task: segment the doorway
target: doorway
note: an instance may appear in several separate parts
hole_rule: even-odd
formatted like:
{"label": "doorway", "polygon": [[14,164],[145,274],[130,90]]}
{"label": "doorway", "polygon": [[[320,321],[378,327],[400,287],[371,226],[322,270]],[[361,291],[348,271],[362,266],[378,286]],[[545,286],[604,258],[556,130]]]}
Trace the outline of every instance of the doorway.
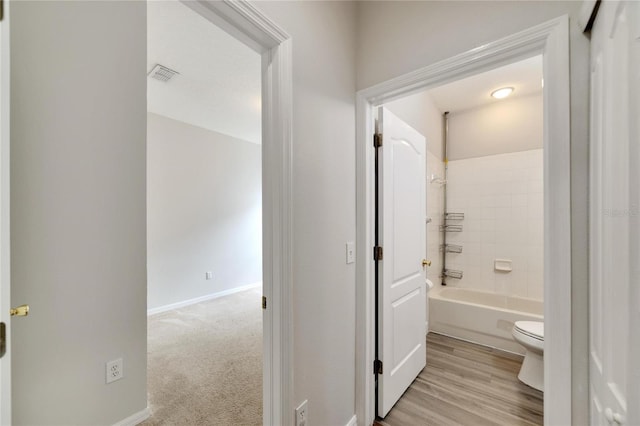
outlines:
{"label": "doorway", "polygon": [[[542,54],[544,59],[545,128],[544,133],[544,224],[544,293],[552,303],[547,303],[544,310],[545,326],[545,401],[553,400],[555,404],[545,404],[545,417],[553,423],[571,423],[571,376],[566,372],[571,370],[571,353],[563,350],[571,336],[570,305],[570,235],[569,150],[569,110],[568,19],[562,17],[398,78],[358,93],[358,125],[357,162],[358,189],[357,212],[358,221],[357,326],[357,389],[361,390],[357,403],[357,415],[369,423],[375,420],[374,374],[372,370],[374,349],[374,262],[370,254],[374,236],[373,203],[373,160],[374,156],[373,133],[374,107],[390,101],[472,75],[537,54]],[[549,102],[551,93],[555,102]]]}
{"label": "doorway", "polygon": [[198,423],[200,419],[211,419],[230,424],[262,424],[262,244],[261,55],[181,2],[147,2],[147,211],[148,389],[151,417],[148,424]]}
{"label": "doorway", "polygon": [[[529,350],[513,337],[513,326],[542,328],[544,319],[543,262],[543,126],[542,57],[537,55],[383,104],[383,110],[427,137],[425,146],[413,151],[425,153],[415,163],[423,170],[401,185],[394,185],[394,204],[401,202],[401,193],[408,191],[412,201],[420,200],[419,194],[426,194],[426,203],[405,202],[398,212],[419,212],[410,227],[410,236],[403,236],[402,228],[385,219],[377,224],[383,227],[385,256],[377,269],[390,265],[401,278],[393,287],[407,287],[409,275],[402,271],[392,257],[401,243],[404,252],[403,257],[421,279],[422,289],[413,296],[421,298],[419,314],[402,315],[402,307],[409,299],[398,297],[388,301],[393,310],[390,319],[385,310],[378,324],[378,348],[405,341],[408,330],[427,323],[426,330],[416,334],[411,344],[391,354],[382,353],[385,374],[378,374],[378,416],[391,425],[406,415],[417,421],[430,420],[437,423],[464,421],[468,424],[489,421],[542,423],[542,336],[537,337],[539,344]],[[407,375],[395,398],[390,401],[380,398],[380,390],[385,391],[387,376],[397,377],[410,359],[408,353],[421,348],[421,370]],[[379,118],[377,132],[383,141],[376,154],[396,161],[394,147],[399,140],[387,125],[380,131]],[[388,282],[378,283],[378,294],[386,295]],[[411,246],[409,237],[418,238],[415,253],[409,253]],[[503,395],[493,391],[491,386],[509,388]],[[390,328],[394,334],[389,342],[384,334]],[[410,173],[411,167],[404,165],[401,172]],[[466,392],[464,403],[455,398]],[[484,406],[488,409],[478,413],[476,406]],[[439,405],[458,408],[438,410]],[[491,377],[491,385],[485,388],[487,377]],[[395,179],[383,173],[382,180]],[[422,190],[409,187],[421,183]],[[387,308],[384,300],[377,309]],[[426,332],[426,369],[424,345]],[[408,322],[398,327],[399,320]],[[401,223],[410,224],[406,217]]]}

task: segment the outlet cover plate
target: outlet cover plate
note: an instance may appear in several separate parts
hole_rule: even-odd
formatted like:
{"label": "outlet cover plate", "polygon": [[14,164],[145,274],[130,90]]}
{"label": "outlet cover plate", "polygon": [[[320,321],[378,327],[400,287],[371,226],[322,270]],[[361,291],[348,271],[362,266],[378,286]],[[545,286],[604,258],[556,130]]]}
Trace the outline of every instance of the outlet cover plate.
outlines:
{"label": "outlet cover plate", "polygon": [[120,358],[106,363],[106,383],[108,384],[123,378],[123,362],[122,358]]}
{"label": "outlet cover plate", "polygon": [[307,425],[308,413],[308,400],[305,400],[296,408],[295,413],[295,426],[305,426]]}

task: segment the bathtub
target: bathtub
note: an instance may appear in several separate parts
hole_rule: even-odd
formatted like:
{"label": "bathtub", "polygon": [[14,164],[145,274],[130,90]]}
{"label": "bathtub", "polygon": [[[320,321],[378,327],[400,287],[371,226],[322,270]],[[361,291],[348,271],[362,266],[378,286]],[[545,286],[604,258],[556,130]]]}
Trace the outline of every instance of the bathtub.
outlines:
{"label": "bathtub", "polygon": [[523,320],[534,321],[543,321],[543,302],[538,300],[515,297],[468,289],[445,287],[435,288],[428,293],[429,301],[429,331],[442,334],[480,344],[515,353],[524,354],[524,348],[515,342],[512,337],[511,332],[514,322]]}

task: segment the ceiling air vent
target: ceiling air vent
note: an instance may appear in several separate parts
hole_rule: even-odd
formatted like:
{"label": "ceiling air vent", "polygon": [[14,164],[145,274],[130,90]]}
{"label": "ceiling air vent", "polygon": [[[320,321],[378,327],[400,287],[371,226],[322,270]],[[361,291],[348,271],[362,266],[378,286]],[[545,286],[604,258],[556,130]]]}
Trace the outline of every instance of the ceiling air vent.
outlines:
{"label": "ceiling air vent", "polygon": [[156,64],[154,68],[149,72],[148,76],[155,79],[164,82],[168,82],[171,78],[179,73],[166,67],[159,64]]}

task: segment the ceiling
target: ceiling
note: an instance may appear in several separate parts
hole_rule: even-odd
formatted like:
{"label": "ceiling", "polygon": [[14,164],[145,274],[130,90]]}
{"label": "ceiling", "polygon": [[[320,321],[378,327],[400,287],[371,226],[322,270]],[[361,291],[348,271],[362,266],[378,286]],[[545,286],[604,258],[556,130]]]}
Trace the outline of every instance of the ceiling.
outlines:
{"label": "ceiling", "polygon": [[542,56],[539,55],[492,70],[444,85],[428,91],[429,95],[436,106],[441,112],[457,112],[501,101],[490,97],[491,92],[502,87],[514,87],[514,92],[506,99],[510,99],[542,92]]}
{"label": "ceiling", "polygon": [[255,143],[261,143],[261,59],[260,55],[178,1],[151,1],[147,3],[148,13],[148,40],[147,73],[158,63],[180,73],[166,83],[148,77],[148,111],[162,115],[194,125]]}

